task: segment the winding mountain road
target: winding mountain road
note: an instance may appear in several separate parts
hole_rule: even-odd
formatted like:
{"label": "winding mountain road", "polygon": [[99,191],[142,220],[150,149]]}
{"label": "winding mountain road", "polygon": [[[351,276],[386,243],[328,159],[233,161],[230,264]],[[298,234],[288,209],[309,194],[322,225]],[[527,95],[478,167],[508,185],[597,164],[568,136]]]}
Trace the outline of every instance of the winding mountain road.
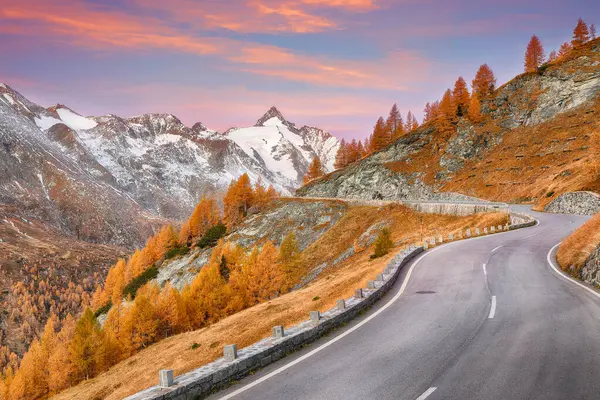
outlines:
{"label": "winding mountain road", "polygon": [[[594,399],[600,397],[600,297],[592,291],[567,279],[549,265],[555,245],[585,221],[586,217],[536,213],[526,210],[540,221],[535,227],[448,244],[432,249],[406,266],[394,288],[367,313],[333,334],[214,395],[214,399],[390,399],[396,400],[541,399]],[[514,207],[516,211],[526,211],[521,207]]]}

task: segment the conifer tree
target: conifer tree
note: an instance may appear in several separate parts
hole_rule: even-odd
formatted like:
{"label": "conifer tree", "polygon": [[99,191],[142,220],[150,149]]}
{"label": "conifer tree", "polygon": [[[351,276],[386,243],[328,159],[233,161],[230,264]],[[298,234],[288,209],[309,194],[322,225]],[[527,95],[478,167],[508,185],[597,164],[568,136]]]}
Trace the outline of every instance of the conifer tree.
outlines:
{"label": "conifer tree", "polygon": [[381,257],[389,253],[390,250],[393,246],[393,242],[391,238],[391,234],[388,228],[383,228],[375,241],[374,246],[375,247],[374,254],[375,257]]}
{"label": "conifer tree", "polygon": [[584,44],[590,40],[590,36],[589,29],[586,23],[580,18],[579,18],[578,22],[573,32],[573,38],[571,42],[573,48],[579,47]]}
{"label": "conifer tree", "polygon": [[559,49],[558,56],[558,57],[562,57],[572,50],[572,45],[568,42],[564,42]]}
{"label": "conifer tree", "polygon": [[496,79],[494,74],[490,67],[486,64],[482,64],[479,68],[473,81],[472,82],[473,94],[478,96],[480,100],[484,97],[492,93],[495,89],[496,83]]}
{"label": "conifer tree", "polygon": [[127,311],[125,320],[122,327],[124,336],[128,340],[131,347],[134,351],[146,347],[154,342],[158,335],[159,321],[157,317],[155,307],[152,303],[147,295],[139,289],[131,308]]}
{"label": "conifer tree", "polygon": [[466,82],[463,77],[459,77],[456,82],[453,90],[452,97],[453,98],[456,115],[459,116],[467,115],[468,111],[468,107],[470,102],[470,97]]}
{"label": "conifer tree", "polygon": [[97,366],[95,356],[99,348],[101,341],[101,329],[92,311],[87,307],[82,316],[76,324],[74,336],[69,346],[70,356],[70,362],[73,366],[76,377],[87,380],[95,375]]}
{"label": "conifer tree", "polygon": [[544,63],[545,57],[544,50],[540,40],[536,35],[533,35],[527,47],[525,58],[525,72],[536,72],[539,66]]}
{"label": "conifer tree", "polygon": [[447,90],[444,94],[440,103],[440,112],[445,118],[449,120],[453,120],[456,116],[456,108],[455,108],[451,90],[447,88]]}
{"label": "conifer tree", "polygon": [[387,145],[390,141],[390,137],[387,132],[385,127],[385,123],[382,117],[379,117],[374,128],[372,136],[370,142],[370,151],[375,152],[381,149]]}
{"label": "conifer tree", "polygon": [[73,364],[71,362],[70,344],[75,335],[76,323],[73,317],[69,313],[62,323],[62,327],[56,338],[56,344],[52,352],[49,357],[48,364],[48,383],[50,395],[65,389],[73,384],[75,371]]}
{"label": "conifer tree", "polygon": [[296,272],[300,259],[300,255],[298,243],[295,233],[291,230],[282,241],[279,250],[279,254],[278,261],[281,265],[284,276],[284,282],[283,286],[285,291],[290,290],[296,280]]}
{"label": "conifer tree", "polygon": [[594,24],[591,24],[589,27],[590,39],[592,40],[596,39],[597,35],[597,33],[596,28]]}
{"label": "conifer tree", "polygon": [[389,135],[391,140],[396,139],[404,134],[404,129],[402,117],[400,112],[398,109],[397,104],[394,104],[391,109],[389,113],[388,117],[385,123],[386,129],[387,134]]}
{"label": "conifer tree", "polygon": [[311,181],[319,178],[326,174],[325,173],[319,157],[315,156],[313,159],[303,180],[305,184]]}
{"label": "conifer tree", "polygon": [[481,121],[481,108],[479,99],[477,95],[473,95],[470,102],[468,114],[469,118],[472,122],[476,123]]}
{"label": "conifer tree", "polygon": [[348,152],[349,149],[344,139],[342,139],[340,143],[340,146],[337,151],[335,160],[334,164],[334,168],[336,169],[340,169],[345,167],[348,163],[349,155],[348,156],[349,150]]}
{"label": "conifer tree", "polygon": [[552,62],[556,60],[558,57],[558,55],[556,51],[554,50],[552,50],[549,55],[548,58],[548,62]]}

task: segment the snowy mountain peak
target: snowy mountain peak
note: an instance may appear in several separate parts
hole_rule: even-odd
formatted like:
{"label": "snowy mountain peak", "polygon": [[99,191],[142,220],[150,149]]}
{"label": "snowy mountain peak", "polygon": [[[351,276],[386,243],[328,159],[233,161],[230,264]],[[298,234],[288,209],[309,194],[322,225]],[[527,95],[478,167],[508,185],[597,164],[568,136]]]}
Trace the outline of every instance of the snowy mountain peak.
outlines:
{"label": "snowy mountain peak", "polygon": [[273,106],[259,119],[255,125],[256,127],[261,126],[266,126],[265,124],[268,120],[270,126],[275,125],[276,123],[275,119],[279,120],[281,125],[282,124],[288,125],[289,123],[283,116],[279,110],[274,106]]}

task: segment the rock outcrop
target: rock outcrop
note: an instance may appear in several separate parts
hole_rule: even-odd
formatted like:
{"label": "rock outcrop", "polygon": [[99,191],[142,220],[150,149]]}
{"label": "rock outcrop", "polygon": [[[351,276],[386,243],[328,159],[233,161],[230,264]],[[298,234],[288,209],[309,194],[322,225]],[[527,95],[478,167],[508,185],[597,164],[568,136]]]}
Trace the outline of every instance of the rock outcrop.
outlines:
{"label": "rock outcrop", "polygon": [[596,287],[600,287],[600,245],[592,252],[582,267],[579,272],[580,276],[580,279]]}
{"label": "rock outcrop", "polygon": [[[309,197],[349,197],[366,199],[459,200],[460,196],[448,192],[460,192],[471,196],[504,201],[521,201],[545,195],[543,186],[550,187],[547,182],[539,184],[539,176],[554,176],[554,165],[573,174],[583,167],[586,158],[597,157],[593,128],[598,107],[600,91],[600,39],[597,39],[544,66],[535,73],[522,74],[501,87],[481,101],[482,120],[474,123],[465,117],[437,117],[386,147],[357,162],[310,183],[298,190],[296,194]],[[596,190],[597,183],[571,180],[567,175],[559,175],[551,186],[558,193],[586,189]]]}
{"label": "rock outcrop", "polygon": [[581,191],[579,192],[573,192],[565,193],[559,196],[545,207],[544,211],[551,213],[558,213],[584,215],[594,215],[600,212],[600,195],[592,192]]}

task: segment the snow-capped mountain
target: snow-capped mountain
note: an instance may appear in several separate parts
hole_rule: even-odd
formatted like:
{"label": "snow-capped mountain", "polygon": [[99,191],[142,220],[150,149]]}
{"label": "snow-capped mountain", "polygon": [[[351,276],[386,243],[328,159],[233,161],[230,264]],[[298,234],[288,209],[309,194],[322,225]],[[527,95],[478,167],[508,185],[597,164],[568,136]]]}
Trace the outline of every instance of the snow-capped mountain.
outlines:
{"label": "snow-capped mountain", "polygon": [[[0,134],[3,146],[0,150],[0,164],[10,171],[0,177],[0,203],[6,203],[5,198],[19,204],[14,193],[23,191],[21,201],[26,201],[30,192],[36,192],[38,201],[55,205],[58,191],[55,174],[48,175],[47,165],[51,164],[65,175],[65,179],[78,187],[75,195],[63,189],[64,200],[86,196],[90,202],[111,192],[120,202],[147,214],[170,219],[181,219],[188,215],[202,193],[221,191],[234,179],[247,172],[254,182],[260,178],[267,185],[271,184],[284,194],[291,194],[299,186],[309,164],[318,155],[327,169],[331,170],[339,144],[336,138],[317,128],[308,127],[296,128],[294,124],[287,121],[274,106],[251,128],[233,128],[224,133],[213,131],[198,123],[189,128],[171,114],[149,114],[128,118],[109,115],[98,117],[84,117],[66,106],[60,104],[46,109],[30,101],[6,85],[0,83]],[[33,175],[24,180],[22,174]],[[35,157],[32,152],[39,152],[40,157]]]}

